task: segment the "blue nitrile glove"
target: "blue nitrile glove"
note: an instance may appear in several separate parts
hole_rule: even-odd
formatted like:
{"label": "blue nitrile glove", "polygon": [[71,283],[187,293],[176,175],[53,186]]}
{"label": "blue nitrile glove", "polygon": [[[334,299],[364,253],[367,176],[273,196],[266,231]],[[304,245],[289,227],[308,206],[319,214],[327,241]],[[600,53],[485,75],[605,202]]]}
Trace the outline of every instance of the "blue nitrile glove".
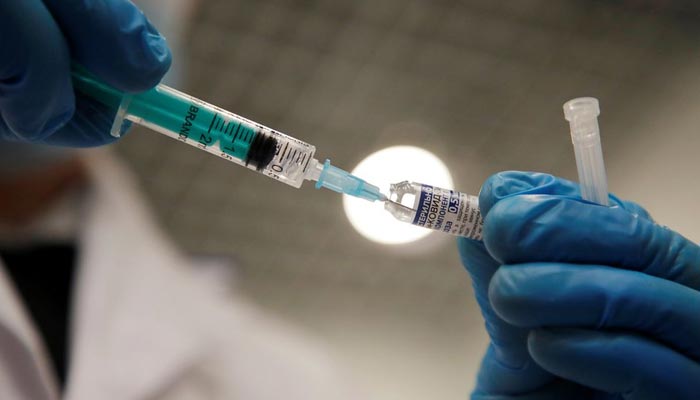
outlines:
{"label": "blue nitrile glove", "polygon": [[0,2],[0,139],[80,147],[97,146],[115,140],[109,134],[115,111],[75,93],[71,84],[70,65],[72,60],[80,64],[110,85],[127,92],[143,91],[157,84],[170,66],[171,56],[165,40],[133,4],[126,0],[14,0]]}
{"label": "blue nitrile glove", "polygon": [[700,248],[677,233],[654,223],[640,206],[611,197],[614,207],[605,207],[581,200],[578,185],[546,174],[505,172],[492,176],[482,187],[480,205],[484,218],[484,244],[464,239],[459,240],[460,255],[472,278],[475,291],[492,341],[481,365],[472,399],[631,399],[700,399]]}

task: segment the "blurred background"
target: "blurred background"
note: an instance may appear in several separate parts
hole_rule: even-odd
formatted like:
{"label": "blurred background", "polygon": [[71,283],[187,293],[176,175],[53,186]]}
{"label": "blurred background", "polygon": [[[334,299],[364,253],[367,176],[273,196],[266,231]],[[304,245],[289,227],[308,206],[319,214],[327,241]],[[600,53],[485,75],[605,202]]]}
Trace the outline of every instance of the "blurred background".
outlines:
{"label": "blurred background", "polygon": [[[185,34],[173,44],[179,89],[318,146],[318,157],[331,157],[335,165],[350,169],[371,153],[393,145],[415,145],[436,154],[450,170],[456,189],[476,194],[483,180],[496,171],[515,169],[541,171],[576,179],[575,161],[561,105],[572,97],[593,96],[600,99],[602,139],[611,191],[645,205],[659,222],[700,241],[700,220],[697,209],[700,136],[700,52],[698,6],[689,1],[453,1],[359,0],[355,1],[209,0],[192,4],[182,1],[160,2],[171,8],[159,18]],[[429,238],[430,245],[383,245],[364,238],[348,223],[340,195],[306,186],[298,191],[155,133],[137,129],[116,146],[138,175],[163,225],[183,248],[194,254],[231,260],[236,269],[231,284],[272,312],[302,327],[327,347],[352,380],[379,399],[464,399],[471,389],[487,340],[467,276],[460,264],[453,238]]]}

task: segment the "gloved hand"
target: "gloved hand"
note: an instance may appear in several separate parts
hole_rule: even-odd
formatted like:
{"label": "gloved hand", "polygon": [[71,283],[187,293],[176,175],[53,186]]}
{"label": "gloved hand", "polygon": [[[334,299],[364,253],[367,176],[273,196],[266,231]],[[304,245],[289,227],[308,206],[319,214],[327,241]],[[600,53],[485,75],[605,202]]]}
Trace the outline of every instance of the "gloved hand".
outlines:
{"label": "gloved hand", "polygon": [[489,178],[480,192],[480,208],[485,217],[483,243],[460,238],[459,247],[462,260],[471,275],[478,302],[482,310],[491,342],[483,360],[472,399],[630,399],[700,399],[700,248],[677,233],[654,223],[641,207],[612,197],[613,208],[582,201],[577,184],[545,174],[505,171]]}
{"label": "gloved hand", "polygon": [[157,84],[170,66],[171,56],[166,42],[140,11],[128,0],[14,0],[0,2],[0,139],[80,147],[101,145],[115,140],[108,134],[116,111],[73,92],[70,73],[71,60],[75,61],[109,84],[124,91],[133,92],[146,90]]}

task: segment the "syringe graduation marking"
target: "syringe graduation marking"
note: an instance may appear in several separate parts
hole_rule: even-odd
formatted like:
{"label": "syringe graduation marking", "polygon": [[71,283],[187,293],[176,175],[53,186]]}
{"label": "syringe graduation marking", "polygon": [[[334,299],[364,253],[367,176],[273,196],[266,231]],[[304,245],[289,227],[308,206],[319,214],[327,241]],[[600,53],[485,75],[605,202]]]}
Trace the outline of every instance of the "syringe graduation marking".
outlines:
{"label": "syringe graduation marking", "polygon": [[246,125],[234,119],[228,121],[218,113],[214,113],[206,134],[201,137],[200,144],[207,146],[213,145],[218,141],[220,150],[224,153],[237,158],[241,159],[245,158],[258,132],[253,128]]}
{"label": "syringe graduation marking", "polygon": [[279,158],[280,162],[281,161],[283,160],[286,153],[287,152],[289,143],[285,143],[285,146],[283,151]]}
{"label": "syringe graduation marking", "polygon": [[215,113],[209,127],[208,132],[209,133],[211,133],[212,128],[217,119],[218,115],[218,113]]}

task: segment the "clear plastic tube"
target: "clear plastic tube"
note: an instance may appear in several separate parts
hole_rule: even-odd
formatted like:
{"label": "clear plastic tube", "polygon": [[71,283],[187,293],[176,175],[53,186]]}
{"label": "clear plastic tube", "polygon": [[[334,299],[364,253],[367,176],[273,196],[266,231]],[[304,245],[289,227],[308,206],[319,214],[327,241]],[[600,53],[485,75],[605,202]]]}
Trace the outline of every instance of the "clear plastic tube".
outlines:
{"label": "clear plastic tube", "polygon": [[575,154],[582,198],[603,205],[609,205],[607,180],[601,144],[599,127],[597,118],[600,113],[598,100],[591,97],[584,97],[570,100],[564,104],[564,114],[570,125],[570,131]]}

